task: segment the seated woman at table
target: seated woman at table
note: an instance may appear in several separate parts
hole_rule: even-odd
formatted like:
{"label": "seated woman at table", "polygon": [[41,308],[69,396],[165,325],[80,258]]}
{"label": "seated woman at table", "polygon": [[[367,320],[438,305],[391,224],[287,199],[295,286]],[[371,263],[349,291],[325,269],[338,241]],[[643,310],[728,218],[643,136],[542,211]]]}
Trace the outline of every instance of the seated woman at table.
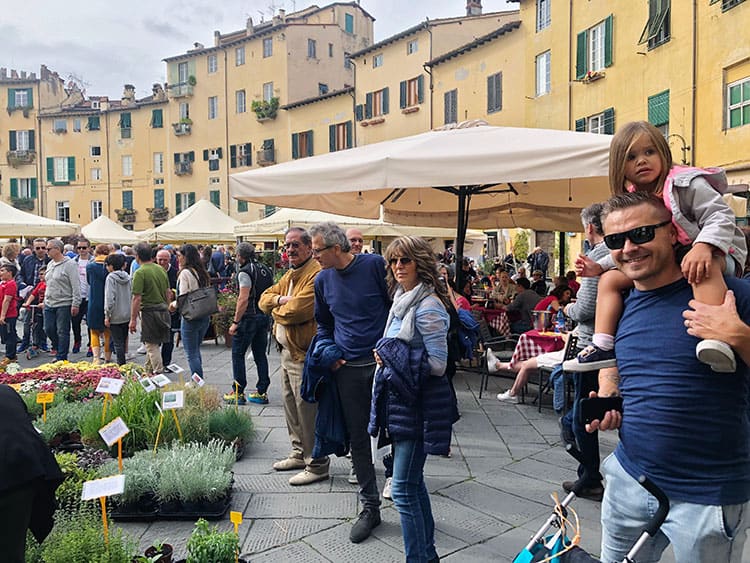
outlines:
{"label": "seated woman at table", "polygon": [[512,281],[509,274],[505,271],[500,271],[497,276],[497,279],[489,297],[496,307],[501,307],[510,304],[517,294],[517,288],[515,282]]}
{"label": "seated woman at table", "polygon": [[572,290],[566,285],[558,285],[552,290],[548,296],[540,300],[535,306],[534,311],[550,311],[555,313],[570,302],[572,297]]}

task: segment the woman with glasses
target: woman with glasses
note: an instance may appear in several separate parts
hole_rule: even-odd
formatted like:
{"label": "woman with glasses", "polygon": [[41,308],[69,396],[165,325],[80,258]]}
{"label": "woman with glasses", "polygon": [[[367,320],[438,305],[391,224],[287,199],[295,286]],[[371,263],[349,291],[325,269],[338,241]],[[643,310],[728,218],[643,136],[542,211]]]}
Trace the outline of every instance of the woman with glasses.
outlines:
{"label": "woman with glasses", "polygon": [[[177,253],[180,270],[177,281],[177,295],[184,295],[196,290],[211,285],[210,277],[204,265],[200,254],[195,246],[191,244],[186,244],[181,246]],[[202,379],[203,375],[200,346],[209,326],[210,320],[210,314],[202,318],[191,320],[182,317],[181,322],[180,332],[191,375],[196,372]],[[176,304],[174,301],[170,307],[170,312],[176,310]]]}
{"label": "woman with glasses", "polygon": [[384,336],[376,345],[375,358],[379,366],[375,378],[369,430],[373,436],[386,432],[392,441],[394,460],[392,484],[392,498],[399,512],[407,561],[423,562],[438,561],[434,543],[434,523],[429,496],[424,481],[424,465],[427,454],[448,455],[452,425],[457,420],[455,398],[444,375],[447,367],[450,299],[440,278],[430,244],[418,237],[404,236],[393,241],[386,250],[387,271],[386,279],[393,302],[387,321]]}

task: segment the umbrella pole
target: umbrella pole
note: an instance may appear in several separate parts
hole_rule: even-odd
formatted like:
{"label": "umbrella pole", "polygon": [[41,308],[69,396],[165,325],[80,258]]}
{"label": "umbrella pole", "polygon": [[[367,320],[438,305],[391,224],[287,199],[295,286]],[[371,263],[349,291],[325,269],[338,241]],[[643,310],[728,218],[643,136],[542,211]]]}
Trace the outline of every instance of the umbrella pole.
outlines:
{"label": "umbrella pole", "polygon": [[559,235],[559,276],[565,276],[566,270],[566,233],[560,230]]}
{"label": "umbrella pole", "polygon": [[456,282],[458,291],[461,295],[465,282],[462,266],[465,239],[468,223],[470,200],[470,192],[469,188],[465,186],[458,187],[458,210],[455,252],[456,268],[455,266],[456,276]]}

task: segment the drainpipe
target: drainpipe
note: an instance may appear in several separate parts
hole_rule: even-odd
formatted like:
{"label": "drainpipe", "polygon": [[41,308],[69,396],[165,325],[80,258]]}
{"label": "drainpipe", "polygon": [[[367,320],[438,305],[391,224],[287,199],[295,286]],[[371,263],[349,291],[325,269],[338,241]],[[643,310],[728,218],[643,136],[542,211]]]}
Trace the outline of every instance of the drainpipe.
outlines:
{"label": "drainpipe", "polygon": [[573,58],[572,40],[573,36],[573,26],[572,22],[573,14],[573,0],[569,0],[569,38],[568,45],[569,51],[567,75],[568,89],[568,126],[569,130],[573,130],[574,127],[572,113],[572,94],[573,80],[570,80],[571,72],[574,67]]}
{"label": "drainpipe", "polygon": [[[229,162],[230,158],[229,153],[229,108],[228,85],[228,78],[227,55],[226,49],[223,50],[224,58],[224,89],[225,109],[225,147],[227,150],[225,156],[228,158],[225,160],[226,196],[227,214],[231,216],[231,198],[229,188]],[[247,96],[244,103],[247,105]]]}
{"label": "drainpipe", "polygon": [[[430,100],[429,123],[429,130],[432,130],[434,126],[434,85],[432,73],[428,71],[430,79],[429,90],[430,88]],[[429,47],[429,59],[427,60],[432,60],[433,56],[433,35],[429,23],[429,18],[426,18],[424,24],[425,29],[430,36]]]}
{"label": "drainpipe", "polygon": [[112,213],[111,204],[111,191],[112,187],[111,184],[110,161],[110,146],[109,123],[109,107],[105,113],[104,111],[105,133],[105,137],[107,150],[106,161],[107,185],[107,216],[111,218],[110,214]]}
{"label": "drainpipe", "polygon": [[353,147],[357,147],[357,131],[356,108],[356,97],[357,89],[356,85],[357,73],[357,67],[355,62],[349,57],[348,59],[350,64],[353,65],[353,80],[354,90],[349,94],[352,98],[352,117],[353,115],[352,124],[353,122],[352,131],[353,137],[352,139]]}
{"label": "drainpipe", "polygon": [[38,148],[37,153],[38,155],[36,169],[37,167],[38,187],[38,196],[39,200],[38,205],[37,214],[41,216],[46,216],[44,205],[45,201],[44,196],[45,192],[43,171],[45,167],[42,165],[43,159],[43,146],[41,130],[42,128],[42,121],[40,113],[41,107],[41,90],[40,86],[41,80],[41,72],[40,79],[36,84],[36,98],[38,103],[37,118],[36,144]]}
{"label": "drainpipe", "polygon": [[691,167],[696,161],[695,155],[696,151],[696,124],[697,92],[696,83],[697,77],[697,0],[693,0],[692,29],[692,56],[691,83],[691,144],[692,150],[690,158]]}

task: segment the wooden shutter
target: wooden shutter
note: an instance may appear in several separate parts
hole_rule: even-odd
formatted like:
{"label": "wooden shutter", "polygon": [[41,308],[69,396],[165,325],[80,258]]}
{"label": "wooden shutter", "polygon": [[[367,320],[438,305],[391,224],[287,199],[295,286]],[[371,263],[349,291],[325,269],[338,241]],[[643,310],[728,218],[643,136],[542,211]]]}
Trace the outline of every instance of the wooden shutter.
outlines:
{"label": "wooden shutter", "polygon": [[210,200],[212,204],[213,204],[218,208],[220,208],[220,194],[219,190],[211,190],[209,194]]}
{"label": "wooden shutter", "polygon": [[495,91],[495,77],[496,76],[492,75],[487,77],[487,113],[491,113],[495,111],[495,102],[496,98]]}
{"label": "wooden shutter", "polygon": [[248,202],[246,201],[238,200],[237,205],[237,211],[240,212],[247,212],[248,210]]}
{"label": "wooden shutter", "polygon": [[195,204],[195,192],[189,192],[188,197],[188,205],[191,206]]}
{"label": "wooden shutter", "polygon": [[604,134],[614,134],[615,128],[615,121],[614,108],[609,108],[604,110],[603,114],[604,124]]}
{"label": "wooden shutter", "polygon": [[15,151],[17,146],[16,135],[16,131],[12,130],[9,133],[9,150],[14,151]]}
{"label": "wooden shutter", "polygon": [[648,100],[648,118],[649,122],[656,126],[660,126],[669,123],[669,90],[665,91],[649,97]]}
{"label": "wooden shutter", "polygon": [[382,114],[384,115],[389,113],[389,88],[387,87],[382,90],[382,108],[383,110]]}
{"label": "wooden shutter", "polygon": [[37,178],[31,178],[30,181],[30,196],[33,200],[37,198],[38,189],[37,191]]}
{"label": "wooden shutter", "polygon": [[180,153],[174,153],[174,162],[175,164],[179,164],[180,160]]}
{"label": "wooden shutter", "polygon": [[14,178],[10,178],[10,194],[11,198],[18,198],[18,180]]}
{"label": "wooden shutter", "polygon": [[175,206],[176,214],[178,214],[182,212],[182,204],[181,206],[182,201],[181,194],[177,193],[176,195],[175,193]]}
{"label": "wooden shutter", "polygon": [[152,112],[152,127],[157,128],[163,128],[163,113],[162,109],[154,109]]}
{"label": "wooden shutter", "polygon": [[357,104],[355,107],[355,117],[356,121],[362,121],[364,117],[364,109],[362,104]]}
{"label": "wooden shutter", "polygon": [[576,79],[581,79],[585,77],[587,70],[587,57],[588,35],[588,30],[581,32],[577,35],[577,47],[576,70]]}
{"label": "wooden shutter", "polygon": [[308,141],[307,146],[307,156],[313,156],[313,131],[311,130],[307,132]]}
{"label": "wooden shutter", "polygon": [[374,93],[370,92],[366,94],[365,113],[365,119],[370,119],[373,115],[373,94]]}
{"label": "wooden shutter", "polygon": [[188,159],[190,162],[194,162],[195,160],[195,152],[193,151],[189,151],[188,155]]}
{"label": "wooden shutter", "polygon": [[293,133],[292,136],[292,142],[291,140],[292,148],[292,158],[295,159],[299,158],[299,134],[297,133]]}
{"label": "wooden shutter", "polygon": [[75,157],[68,157],[68,181],[71,182],[75,182],[76,178],[75,161]]}
{"label": "wooden shutter", "polygon": [[604,64],[606,68],[612,66],[613,50],[613,16],[609,15],[605,21],[605,32],[604,55]]}
{"label": "wooden shutter", "polygon": [[329,126],[329,152],[336,152],[336,126],[337,125],[333,124]]}
{"label": "wooden shutter", "polygon": [[28,133],[28,141],[29,147],[28,147],[30,151],[34,151],[35,149],[35,131],[33,130],[29,130]]}
{"label": "wooden shutter", "polygon": [[164,208],[164,189],[154,189],[154,208]]}
{"label": "wooden shutter", "polygon": [[208,149],[204,149],[203,152],[203,159],[204,161],[208,161],[209,157],[209,151]]}
{"label": "wooden shutter", "polygon": [[252,166],[252,154],[251,152],[252,148],[251,143],[246,143],[245,145],[244,143],[245,151],[245,166]]}
{"label": "wooden shutter", "polygon": [[230,168],[236,168],[237,166],[237,146],[235,145],[230,145]]}
{"label": "wooden shutter", "polygon": [[47,177],[49,183],[54,183],[55,180],[54,175],[54,159],[53,157],[49,157],[46,159]]}
{"label": "wooden shutter", "polygon": [[346,148],[352,148],[353,144],[353,122],[350,120],[346,122]]}
{"label": "wooden shutter", "polygon": [[585,132],[586,130],[586,118],[579,118],[581,119],[576,119],[575,124],[575,131],[580,132]]}
{"label": "wooden shutter", "polygon": [[417,100],[419,104],[424,103],[424,75],[420,74],[417,79]]}
{"label": "wooden shutter", "polygon": [[220,159],[223,159],[223,151],[222,147],[218,147],[216,150],[217,157]]}
{"label": "wooden shutter", "polygon": [[404,108],[407,107],[407,81],[401,81],[400,84],[400,108]]}

